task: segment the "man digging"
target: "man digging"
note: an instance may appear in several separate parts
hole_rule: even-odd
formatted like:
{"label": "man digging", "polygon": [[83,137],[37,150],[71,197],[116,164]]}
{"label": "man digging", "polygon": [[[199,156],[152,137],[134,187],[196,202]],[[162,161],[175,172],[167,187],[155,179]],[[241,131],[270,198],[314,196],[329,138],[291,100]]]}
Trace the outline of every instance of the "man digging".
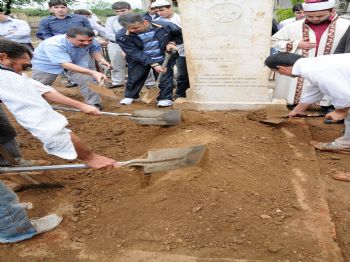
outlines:
{"label": "man digging", "polygon": [[[304,91],[301,97],[300,103],[289,113],[289,117],[293,117],[302,116],[307,109],[312,105],[320,101],[325,95],[329,96],[336,110],[329,113],[324,118],[337,121],[345,118],[345,130],[344,135],[332,142],[325,143],[314,141],[309,142],[317,149],[323,151],[328,151],[340,153],[350,154],[350,114],[348,114],[350,107],[350,91],[349,87],[350,79],[350,54],[342,54],[323,56],[312,58],[304,58],[300,55],[289,53],[279,53],[268,57],[265,61],[265,65],[283,75],[291,77],[302,77],[310,82],[310,88]],[[332,176],[334,179],[343,181],[350,182],[350,172],[339,172]]]}

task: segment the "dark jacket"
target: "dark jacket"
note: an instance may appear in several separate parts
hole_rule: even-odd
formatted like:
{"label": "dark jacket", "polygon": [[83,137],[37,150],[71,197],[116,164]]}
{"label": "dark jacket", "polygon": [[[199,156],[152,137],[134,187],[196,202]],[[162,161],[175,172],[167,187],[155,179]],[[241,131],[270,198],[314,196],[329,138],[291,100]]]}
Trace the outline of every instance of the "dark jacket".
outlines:
{"label": "dark jacket", "polygon": [[334,53],[335,54],[350,53],[350,25],[347,30],[341,39]]}
{"label": "dark jacket", "polygon": [[[129,63],[133,61],[141,63],[145,65],[150,65],[154,63],[150,56],[147,55],[143,52],[144,46],[143,42],[139,36],[135,33],[131,33],[124,29],[120,29],[116,34],[116,41],[125,53],[126,55],[126,59]],[[165,53],[166,45],[170,42],[174,42],[177,44],[183,44],[182,33],[181,28],[174,24],[166,21],[157,21],[150,22],[150,29],[155,31],[155,37],[159,42],[161,52]]]}
{"label": "dark jacket", "polygon": [[156,14],[154,19],[153,20],[152,16],[147,12],[143,14],[143,18],[146,20],[151,21],[158,18],[159,16],[160,15]]}

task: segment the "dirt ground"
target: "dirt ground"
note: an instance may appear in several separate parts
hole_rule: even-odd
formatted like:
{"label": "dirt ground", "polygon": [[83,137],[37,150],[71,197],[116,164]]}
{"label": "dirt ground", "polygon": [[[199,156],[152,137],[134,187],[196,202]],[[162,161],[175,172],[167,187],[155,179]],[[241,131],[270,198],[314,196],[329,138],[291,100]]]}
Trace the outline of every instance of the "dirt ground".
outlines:
{"label": "dirt ground", "polygon": [[[204,164],[200,166],[156,173],[147,178],[141,170],[122,168],[111,171],[80,170],[50,172],[50,176],[63,184],[65,188],[53,189],[31,189],[19,193],[21,201],[34,203],[34,209],[28,211],[29,217],[38,217],[55,212],[64,215],[64,221],[57,229],[20,243],[0,246],[0,261],[205,261],[350,261],[349,184],[335,181],[329,176],[336,170],[350,170],[348,156],[325,153],[316,154],[308,144],[311,138],[325,141],[336,138],[341,132],[341,126],[323,124],[322,119],[294,120],[276,128],[254,121],[247,112],[205,112],[183,111],[183,124],[172,127],[141,126],[127,119],[106,116],[96,117],[75,113],[65,113],[70,123],[70,128],[98,153],[120,160],[132,159],[144,154],[151,149],[207,144],[209,155]],[[18,127],[18,139],[22,144],[23,156],[28,159],[47,159],[56,164],[65,162],[45,154],[40,143],[24,130]],[[125,107],[110,99],[104,99],[104,111],[129,112],[136,109],[151,109],[156,106],[138,103]],[[76,89],[58,87],[60,91],[77,99],[81,99]],[[116,91],[121,98],[122,91]]]}

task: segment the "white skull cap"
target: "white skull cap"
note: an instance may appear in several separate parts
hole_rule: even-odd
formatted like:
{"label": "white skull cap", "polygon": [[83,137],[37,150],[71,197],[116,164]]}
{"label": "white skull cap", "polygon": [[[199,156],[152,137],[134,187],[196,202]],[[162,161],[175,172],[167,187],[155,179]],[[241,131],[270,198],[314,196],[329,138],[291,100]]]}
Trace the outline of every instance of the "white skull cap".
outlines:
{"label": "white skull cap", "polygon": [[151,4],[151,8],[154,8],[166,6],[171,6],[171,3],[167,2],[169,1],[163,0],[157,0]]}

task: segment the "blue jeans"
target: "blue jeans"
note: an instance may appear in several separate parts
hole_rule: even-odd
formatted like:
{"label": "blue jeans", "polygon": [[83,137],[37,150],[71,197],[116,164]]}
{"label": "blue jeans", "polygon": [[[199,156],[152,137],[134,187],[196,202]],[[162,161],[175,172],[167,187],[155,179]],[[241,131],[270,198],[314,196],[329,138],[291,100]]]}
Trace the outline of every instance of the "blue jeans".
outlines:
{"label": "blue jeans", "polygon": [[19,205],[19,200],[16,194],[1,182],[0,183],[0,243],[11,243],[16,242],[30,238],[34,236],[37,232],[35,228],[34,228],[23,207]]}
{"label": "blue jeans", "polygon": [[176,95],[180,97],[186,97],[186,90],[191,87],[190,86],[189,78],[188,74],[186,61],[186,57],[183,57],[179,56],[176,63],[178,72],[177,75],[177,84]]}
{"label": "blue jeans", "polygon": [[[136,99],[139,98],[139,94],[146,80],[151,69],[151,66],[142,64],[134,61],[128,61],[128,80],[126,85],[125,94],[125,98],[132,98]],[[160,93],[157,99],[160,100],[172,100],[173,80],[173,69],[176,60],[173,58],[171,58],[167,67],[167,72],[163,76],[159,85]],[[158,73],[153,69],[154,76],[157,80]]]}

